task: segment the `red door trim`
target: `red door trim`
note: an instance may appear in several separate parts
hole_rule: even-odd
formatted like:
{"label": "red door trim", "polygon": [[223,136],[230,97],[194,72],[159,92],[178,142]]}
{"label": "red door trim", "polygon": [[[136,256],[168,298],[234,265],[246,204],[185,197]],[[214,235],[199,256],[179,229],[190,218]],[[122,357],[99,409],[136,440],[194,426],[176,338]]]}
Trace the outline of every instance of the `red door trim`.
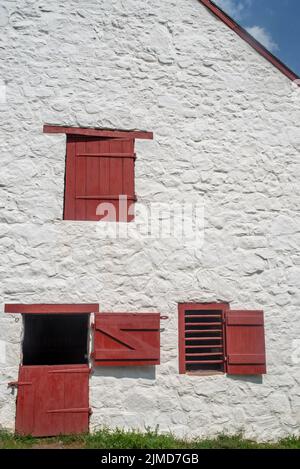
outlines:
{"label": "red door trim", "polygon": [[4,309],[5,313],[9,313],[16,314],[14,313],[27,314],[78,314],[99,312],[99,304],[6,304]]}
{"label": "red door trim", "polygon": [[153,140],[153,132],[144,131],[138,130],[129,131],[123,130],[113,130],[101,129],[89,128],[67,127],[62,126],[47,124],[43,125],[43,133],[62,133],[74,135],[101,137],[117,138],[146,139]]}

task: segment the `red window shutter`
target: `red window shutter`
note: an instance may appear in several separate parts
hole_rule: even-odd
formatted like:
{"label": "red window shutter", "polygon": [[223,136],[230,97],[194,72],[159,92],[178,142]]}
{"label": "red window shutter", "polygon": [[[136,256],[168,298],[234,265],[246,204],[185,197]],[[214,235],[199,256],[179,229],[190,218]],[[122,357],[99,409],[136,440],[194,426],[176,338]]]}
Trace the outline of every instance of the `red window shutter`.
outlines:
{"label": "red window shutter", "polygon": [[95,365],[100,366],[127,366],[158,365],[160,362],[160,313],[99,313],[95,315],[94,342],[94,347],[93,356]]}
{"label": "red window shutter", "polygon": [[265,336],[264,338],[264,319],[262,311],[239,311],[229,310],[225,312],[226,322],[225,326],[226,336],[227,374],[234,374],[245,375],[266,374]]}
{"label": "red window shutter", "polygon": [[[95,221],[103,219],[108,220],[108,215],[112,216],[109,221],[130,221],[134,218],[133,211],[133,205],[135,200],[134,181],[134,162],[135,158],[134,149],[134,139],[101,137],[94,137],[83,135],[71,135],[67,134],[67,143],[66,170],[64,220],[88,220]],[[121,203],[119,201],[119,196],[126,196]]]}

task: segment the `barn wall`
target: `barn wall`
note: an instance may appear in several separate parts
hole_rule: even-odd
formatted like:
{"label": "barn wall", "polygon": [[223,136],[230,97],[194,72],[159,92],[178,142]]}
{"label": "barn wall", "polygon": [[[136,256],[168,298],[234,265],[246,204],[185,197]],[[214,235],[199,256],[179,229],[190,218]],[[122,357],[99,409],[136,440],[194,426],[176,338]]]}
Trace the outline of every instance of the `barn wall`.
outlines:
{"label": "barn wall", "polygon": [[[0,235],[1,239],[0,296],[3,311],[5,303],[60,303],[99,302],[102,311],[159,311],[170,318],[162,324],[162,364],[154,369],[97,369],[91,379],[92,429],[104,425],[137,428],[154,427],[186,436],[207,435],[244,430],[246,436],[267,439],[299,433],[300,413],[299,295],[300,257],[299,189],[300,97],[291,82],[212,16],[195,0],[144,1],[140,0],[91,0],[87,2],[52,0],[7,1],[3,3],[8,19],[0,24],[2,62],[0,76],[5,86],[7,96],[0,101],[1,171],[0,196]],[[154,130],[154,141],[137,141],[136,191],[142,203],[198,203],[204,207],[205,233],[193,240],[139,236],[142,215],[130,227],[130,236],[116,240],[103,223],[62,221],[64,182],[65,136],[42,134],[42,126],[45,122],[65,125]],[[221,376],[193,377],[178,374],[177,332],[177,303],[186,301],[229,301],[232,307],[265,310],[268,376],[247,378]],[[17,378],[22,330],[21,318],[0,313],[1,372],[0,393],[0,425],[14,428],[15,397],[7,387],[8,382]]]}

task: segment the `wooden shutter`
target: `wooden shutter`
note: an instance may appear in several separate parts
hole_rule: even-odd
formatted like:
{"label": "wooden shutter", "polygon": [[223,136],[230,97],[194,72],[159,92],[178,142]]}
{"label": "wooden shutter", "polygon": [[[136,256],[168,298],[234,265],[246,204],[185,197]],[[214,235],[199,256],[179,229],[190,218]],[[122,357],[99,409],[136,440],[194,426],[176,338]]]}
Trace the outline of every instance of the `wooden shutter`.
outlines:
{"label": "wooden shutter", "polygon": [[94,340],[94,347],[93,356],[95,365],[100,366],[125,366],[158,365],[160,362],[160,313],[100,313],[95,315]]}
{"label": "wooden shutter", "polygon": [[265,340],[264,333],[264,319],[262,311],[250,311],[242,310],[236,311],[232,310],[228,310],[225,315],[226,319],[226,327],[225,325],[226,336],[227,374],[234,374],[245,375],[266,374],[266,369]]}
{"label": "wooden shutter", "polygon": [[[133,211],[133,204],[135,200],[134,183],[134,138],[127,138],[94,137],[83,135],[68,135],[67,141],[65,193],[64,220],[101,220],[109,214],[116,216],[109,221],[130,221],[134,218]],[[122,195],[128,197],[120,203],[118,198]]]}

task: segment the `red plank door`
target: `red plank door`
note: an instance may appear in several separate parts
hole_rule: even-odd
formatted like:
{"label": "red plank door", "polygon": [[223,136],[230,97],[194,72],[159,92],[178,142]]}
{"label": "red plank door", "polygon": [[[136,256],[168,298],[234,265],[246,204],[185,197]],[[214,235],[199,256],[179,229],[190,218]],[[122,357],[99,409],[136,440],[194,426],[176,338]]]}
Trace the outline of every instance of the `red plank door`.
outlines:
{"label": "red plank door", "polygon": [[135,198],[134,181],[134,163],[135,159],[134,148],[134,140],[101,138],[70,135],[67,140],[66,177],[64,220],[85,220],[96,221],[102,219],[106,221],[130,221],[134,219],[133,211]]}
{"label": "red plank door", "polygon": [[95,315],[94,346],[93,358],[95,366],[143,366],[156,365],[160,364],[160,313],[100,313]]}
{"label": "red plank door", "polygon": [[88,392],[89,368],[87,365],[65,365],[61,366],[20,366],[19,373],[16,420],[16,433],[23,435],[41,436],[53,436],[63,434],[71,434],[87,432],[89,425],[89,396]]}
{"label": "red plank door", "polygon": [[249,375],[266,374],[266,356],[265,347],[264,320],[263,311],[238,311],[230,310],[225,313],[226,321],[226,338],[227,360],[227,374]]}

